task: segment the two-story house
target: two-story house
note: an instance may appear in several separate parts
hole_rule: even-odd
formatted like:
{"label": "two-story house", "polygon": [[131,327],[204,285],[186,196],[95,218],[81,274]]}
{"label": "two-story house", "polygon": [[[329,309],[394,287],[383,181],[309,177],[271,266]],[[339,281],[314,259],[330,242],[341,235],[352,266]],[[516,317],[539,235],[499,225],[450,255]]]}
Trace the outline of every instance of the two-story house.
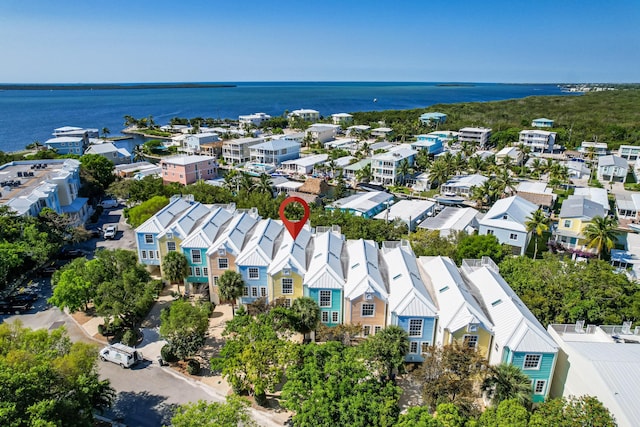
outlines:
{"label": "two-story house", "polygon": [[209,274],[206,253],[207,251],[234,215],[235,209],[235,204],[223,206],[214,206],[213,209],[181,243],[180,246],[183,253],[187,259],[189,267],[189,274],[186,281],[190,291],[197,293],[204,293],[205,287],[209,296],[213,295],[213,290],[209,281]]}
{"label": "two-story house", "polygon": [[225,163],[232,165],[238,165],[243,164],[249,161],[251,157],[250,152],[250,148],[253,146],[264,142],[265,138],[261,137],[253,138],[246,138],[232,139],[223,142],[222,149],[222,157]]}
{"label": "two-story house", "polygon": [[255,113],[247,115],[239,115],[238,119],[240,127],[245,128],[249,126],[259,126],[265,121],[271,119],[271,116],[265,113],[259,112],[260,113]]}
{"label": "two-story house", "polygon": [[484,257],[480,260],[463,260],[462,272],[481,299],[494,324],[494,336],[493,345],[489,359],[491,365],[506,363],[516,366],[532,380],[533,402],[538,403],[542,402],[548,397],[558,354],[558,346],[546,330],[501,276],[498,268],[489,257]]}
{"label": "two-story house", "polygon": [[318,142],[323,143],[334,140],[341,129],[340,125],[332,124],[313,124],[307,128],[305,132],[307,136],[313,140]]}
{"label": "two-story house", "polygon": [[242,304],[252,303],[259,298],[266,298],[268,302],[272,300],[268,294],[268,268],[281,241],[284,228],[281,222],[269,218],[260,220],[256,226],[249,240],[236,258],[235,263],[237,269],[244,279],[245,285],[242,296],[240,300]]}
{"label": "two-story house", "polygon": [[419,362],[423,361],[422,355],[426,347],[433,345],[435,338],[438,310],[427,290],[425,285],[421,278],[415,256],[408,241],[383,242],[382,251],[387,270],[389,294],[387,320],[387,325],[395,325],[400,327],[408,333],[409,339],[409,351],[405,358],[406,362]]}
{"label": "two-story house", "polygon": [[269,295],[272,300],[282,299],[287,307],[291,306],[293,300],[304,296],[303,282],[309,263],[310,254],[313,248],[311,229],[306,224],[294,241],[293,237],[287,232],[283,234],[282,242],[275,255],[267,271],[269,291]]}
{"label": "two-story house", "polygon": [[250,161],[256,163],[265,164],[280,165],[283,161],[295,159],[299,158],[301,145],[298,142],[283,138],[281,139],[275,139],[254,145],[250,147]]}
{"label": "two-story house", "polygon": [[344,238],[338,226],[330,228],[318,227],[314,239],[314,246],[308,269],[304,276],[304,296],[310,297],[318,303],[321,315],[320,319],[321,323],[327,326],[335,326],[342,323],[343,301],[343,293],[345,281],[346,255],[344,248]]}
{"label": "two-story house", "polygon": [[336,113],[331,115],[333,124],[340,125],[342,126],[347,125],[353,122],[353,117],[351,114],[345,113]]}
{"label": "two-story house", "polygon": [[399,171],[401,163],[406,162],[409,166],[413,165],[417,151],[411,148],[410,144],[404,144],[391,148],[388,152],[377,154],[372,157],[371,169],[374,182],[381,185],[395,185],[401,179]]}
{"label": "two-story house", "polygon": [[422,123],[427,125],[442,124],[446,123],[447,115],[439,112],[428,112],[422,114],[419,119]]}
{"label": "two-story house", "polygon": [[570,249],[579,249],[584,248],[588,243],[584,231],[587,226],[595,216],[605,217],[605,212],[602,205],[583,196],[572,195],[563,201],[561,209],[559,214],[557,227],[553,232],[556,242],[560,242],[564,246]]}
{"label": "two-story house", "polygon": [[549,128],[553,127],[554,123],[554,120],[545,118],[540,118],[532,120],[531,125],[532,127]]}
{"label": "two-story house", "polygon": [[464,142],[468,142],[477,145],[481,147],[485,147],[488,145],[490,137],[491,137],[492,129],[488,128],[470,127],[465,127],[460,129],[458,133],[458,140],[460,143]]}
{"label": "two-story house", "polygon": [[211,132],[200,132],[202,133],[190,134],[184,138],[183,143],[182,151],[189,154],[198,154],[203,152],[203,145],[212,143],[220,141],[218,134]]}
{"label": "two-story house", "polygon": [[629,171],[629,165],[627,159],[613,155],[606,155],[598,157],[598,163],[597,176],[599,181],[604,182],[616,182],[625,183],[627,175]]}
{"label": "two-story house", "polygon": [[102,142],[104,143],[90,145],[85,151],[84,154],[96,154],[106,158],[115,164],[113,165],[127,164],[131,163],[133,157],[129,151],[124,148],[120,148],[116,147],[113,143],[109,142]]}
{"label": "two-story house", "polygon": [[185,211],[196,203],[193,199],[193,195],[179,196],[171,196],[169,204],[163,208],[137,228],[135,231],[139,263],[150,266],[160,266],[160,250],[157,237],[163,231]]}
{"label": "two-story house", "polygon": [[530,240],[531,234],[527,229],[525,224],[532,215],[538,208],[538,206],[519,196],[514,196],[507,198],[498,200],[479,222],[479,235],[495,235],[498,241],[510,246],[514,255],[524,255]]}
{"label": "two-story house", "polygon": [[87,138],[72,136],[61,136],[57,137],[51,138],[44,142],[45,147],[51,150],[55,150],[57,154],[63,155],[70,154],[82,155],[84,152],[88,142]]}
{"label": "two-story house", "polygon": [[[235,261],[242,250],[252,230],[256,225],[260,218],[256,208],[249,211],[242,211],[238,210],[236,214],[225,229],[215,241],[208,249],[206,253],[206,263],[209,270],[209,283],[211,283],[213,292],[211,298],[214,303],[219,304],[220,300],[218,289],[218,279],[225,271],[230,270],[237,271]],[[201,251],[192,251],[191,256],[191,263],[195,265],[202,264],[201,255]]]}
{"label": "two-story house", "polygon": [[298,109],[292,111],[288,114],[288,118],[291,122],[296,119],[308,122],[314,123],[320,120],[320,114],[318,111],[311,109]]}
{"label": "two-story house", "polygon": [[192,184],[200,180],[210,180],[217,177],[218,166],[215,157],[211,156],[191,155],[179,155],[171,157],[164,158],[160,161],[163,183],[167,183],[176,182],[185,185]]}
{"label": "two-story house", "polygon": [[380,259],[378,246],[375,241],[359,239],[347,241],[348,262],[347,277],[344,289],[344,311],[345,323],[358,324],[362,325],[362,336],[366,337],[377,332],[386,326],[386,322],[389,293],[386,283],[383,277],[384,262]]}
{"label": "two-story house", "polygon": [[444,143],[443,139],[436,135],[432,134],[421,134],[416,136],[416,141],[410,143],[410,147],[414,150],[418,151],[425,150],[427,154],[431,155],[435,155],[441,153],[444,149]]}
{"label": "two-story house", "polygon": [[437,257],[422,257],[418,259],[421,275],[439,308],[435,344],[439,346],[456,343],[474,348],[488,360],[493,340],[493,330],[494,326],[466,284],[454,262],[448,257],[435,256]]}

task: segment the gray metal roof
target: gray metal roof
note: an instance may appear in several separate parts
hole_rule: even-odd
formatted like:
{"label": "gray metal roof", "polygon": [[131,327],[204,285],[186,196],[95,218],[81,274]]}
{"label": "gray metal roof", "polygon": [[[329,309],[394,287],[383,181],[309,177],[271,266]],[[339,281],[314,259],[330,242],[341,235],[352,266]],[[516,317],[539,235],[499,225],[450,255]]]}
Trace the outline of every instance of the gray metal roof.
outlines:
{"label": "gray metal roof", "polygon": [[571,195],[563,202],[559,216],[561,218],[581,218],[589,220],[597,216],[603,217],[605,214],[604,208],[600,204],[590,200],[583,196]]}

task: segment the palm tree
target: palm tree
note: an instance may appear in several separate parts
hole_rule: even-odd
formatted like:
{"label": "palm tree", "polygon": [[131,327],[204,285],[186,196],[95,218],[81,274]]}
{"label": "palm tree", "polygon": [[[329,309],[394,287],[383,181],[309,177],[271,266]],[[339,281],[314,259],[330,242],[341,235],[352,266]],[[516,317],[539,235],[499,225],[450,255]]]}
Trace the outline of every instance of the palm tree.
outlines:
{"label": "palm tree", "polygon": [[470,158],[474,151],[475,151],[474,147],[472,143],[468,141],[463,141],[461,144],[461,151],[464,155],[466,158]]}
{"label": "palm tree", "polygon": [[584,233],[588,241],[588,248],[596,248],[598,255],[599,260],[603,252],[612,249],[617,236],[619,234],[616,230],[618,224],[615,219],[607,216],[604,217],[596,216],[591,221],[584,229]]}
{"label": "palm tree", "polygon": [[467,170],[472,173],[477,173],[483,169],[484,163],[484,162],[480,156],[474,156],[470,157],[467,163]]}
{"label": "palm tree", "polygon": [[525,225],[527,232],[534,232],[534,254],[533,259],[537,259],[538,243],[539,237],[546,231],[549,229],[549,220],[542,211],[543,210],[539,209],[533,212],[533,213],[525,223]]}
{"label": "palm tree", "polygon": [[532,169],[533,173],[536,178],[539,177],[542,172],[544,167],[542,161],[538,158],[534,158],[532,164]]}
{"label": "palm tree", "polygon": [[398,166],[397,170],[397,174],[401,185],[405,183],[406,176],[410,174],[411,172],[411,167],[407,159],[406,158],[402,160],[401,160]]}
{"label": "palm tree", "polygon": [[109,128],[105,127],[104,126],[102,130],[103,138],[106,139],[107,137],[110,133],[110,132]]}
{"label": "palm tree", "polygon": [[363,167],[355,172],[356,179],[360,182],[364,182],[367,183],[371,180],[373,176],[372,175],[371,164],[368,164]]}
{"label": "palm tree", "polygon": [[242,296],[245,285],[242,275],[232,270],[227,270],[218,278],[218,293],[221,301],[231,301],[232,309],[232,313],[235,314],[235,303],[236,299]]}
{"label": "palm tree", "polygon": [[502,189],[505,193],[510,194],[514,192],[516,183],[515,179],[511,177],[511,172],[508,168],[504,168],[500,170],[500,171],[497,177],[496,177],[499,184]]}
{"label": "palm tree", "polygon": [[420,150],[416,156],[415,162],[414,164],[417,168],[418,170],[423,171],[427,170],[431,163],[429,157],[427,150]]}
{"label": "palm tree", "polygon": [[178,287],[178,293],[180,293],[180,282],[183,282],[189,273],[188,261],[186,257],[183,253],[175,251],[171,251],[164,257],[162,264],[162,271],[166,279],[171,283],[177,283]]}
{"label": "palm tree", "polygon": [[446,163],[442,160],[438,159],[433,163],[429,172],[429,181],[438,183],[438,188],[442,187],[442,184],[446,183],[450,176],[449,170]]}
{"label": "palm tree", "polygon": [[268,194],[272,194],[272,181],[270,176],[266,174],[262,173],[264,174],[261,174],[258,181],[254,184],[254,188],[259,192],[265,193]]}
{"label": "palm tree", "polygon": [[316,301],[308,297],[302,297],[294,300],[292,304],[291,309],[296,318],[294,326],[296,331],[303,334],[307,339],[307,334],[316,329],[320,320],[320,309]]}
{"label": "palm tree", "polygon": [[516,366],[511,364],[503,363],[489,368],[489,374],[482,383],[482,390],[488,392],[494,406],[505,400],[511,399],[515,399],[525,407],[529,407],[532,400],[532,394],[531,379]]}
{"label": "palm tree", "polygon": [[239,181],[238,185],[240,190],[243,190],[247,192],[250,192],[254,185],[251,176],[246,173],[242,172],[238,178]]}
{"label": "palm tree", "polygon": [[454,165],[453,163],[454,170],[456,175],[459,175],[466,167],[466,160],[463,153],[461,152],[457,152],[454,158]]}

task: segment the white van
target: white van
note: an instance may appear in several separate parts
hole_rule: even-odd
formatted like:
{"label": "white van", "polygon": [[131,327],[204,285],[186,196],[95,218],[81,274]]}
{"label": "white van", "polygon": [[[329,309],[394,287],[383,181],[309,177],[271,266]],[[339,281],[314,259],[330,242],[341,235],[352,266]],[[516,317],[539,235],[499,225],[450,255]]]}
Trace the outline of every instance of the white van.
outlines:
{"label": "white van", "polygon": [[100,204],[102,207],[106,209],[118,207],[119,203],[118,200],[114,199],[103,199]]}
{"label": "white van", "polygon": [[99,356],[102,361],[109,361],[117,364],[123,368],[128,368],[143,360],[143,357],[141,353],[135,349],[127,346],[121,343],[115,343],[105,347],[99,352]]}
{"label": "white van", "polygon": [[118,229],[117,225],[113,224],[109,225],[107,225],[104,229],[104,238],[107,239],[115,239]]}

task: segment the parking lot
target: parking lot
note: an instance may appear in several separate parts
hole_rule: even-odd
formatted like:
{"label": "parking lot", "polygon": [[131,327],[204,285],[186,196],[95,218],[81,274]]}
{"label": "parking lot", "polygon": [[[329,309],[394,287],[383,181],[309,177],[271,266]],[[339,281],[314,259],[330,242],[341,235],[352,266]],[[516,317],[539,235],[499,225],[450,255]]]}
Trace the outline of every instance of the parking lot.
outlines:
{"label": "parking lot", "polygon": [[[74,245],[74,249],[80,249],[92,253],[97,249],[103,248],[110,249],[120,249],[135,250],[135,234],[133,229],[125,222],[125,218],[122,214],[123,206],[104,210],[97,223],[87,225],[87,230],[101,230],[100,237],[94,237],[87,241]],[[102,232],[109,224],[117,224],[118,231],[114,239],[105,239]]]}

